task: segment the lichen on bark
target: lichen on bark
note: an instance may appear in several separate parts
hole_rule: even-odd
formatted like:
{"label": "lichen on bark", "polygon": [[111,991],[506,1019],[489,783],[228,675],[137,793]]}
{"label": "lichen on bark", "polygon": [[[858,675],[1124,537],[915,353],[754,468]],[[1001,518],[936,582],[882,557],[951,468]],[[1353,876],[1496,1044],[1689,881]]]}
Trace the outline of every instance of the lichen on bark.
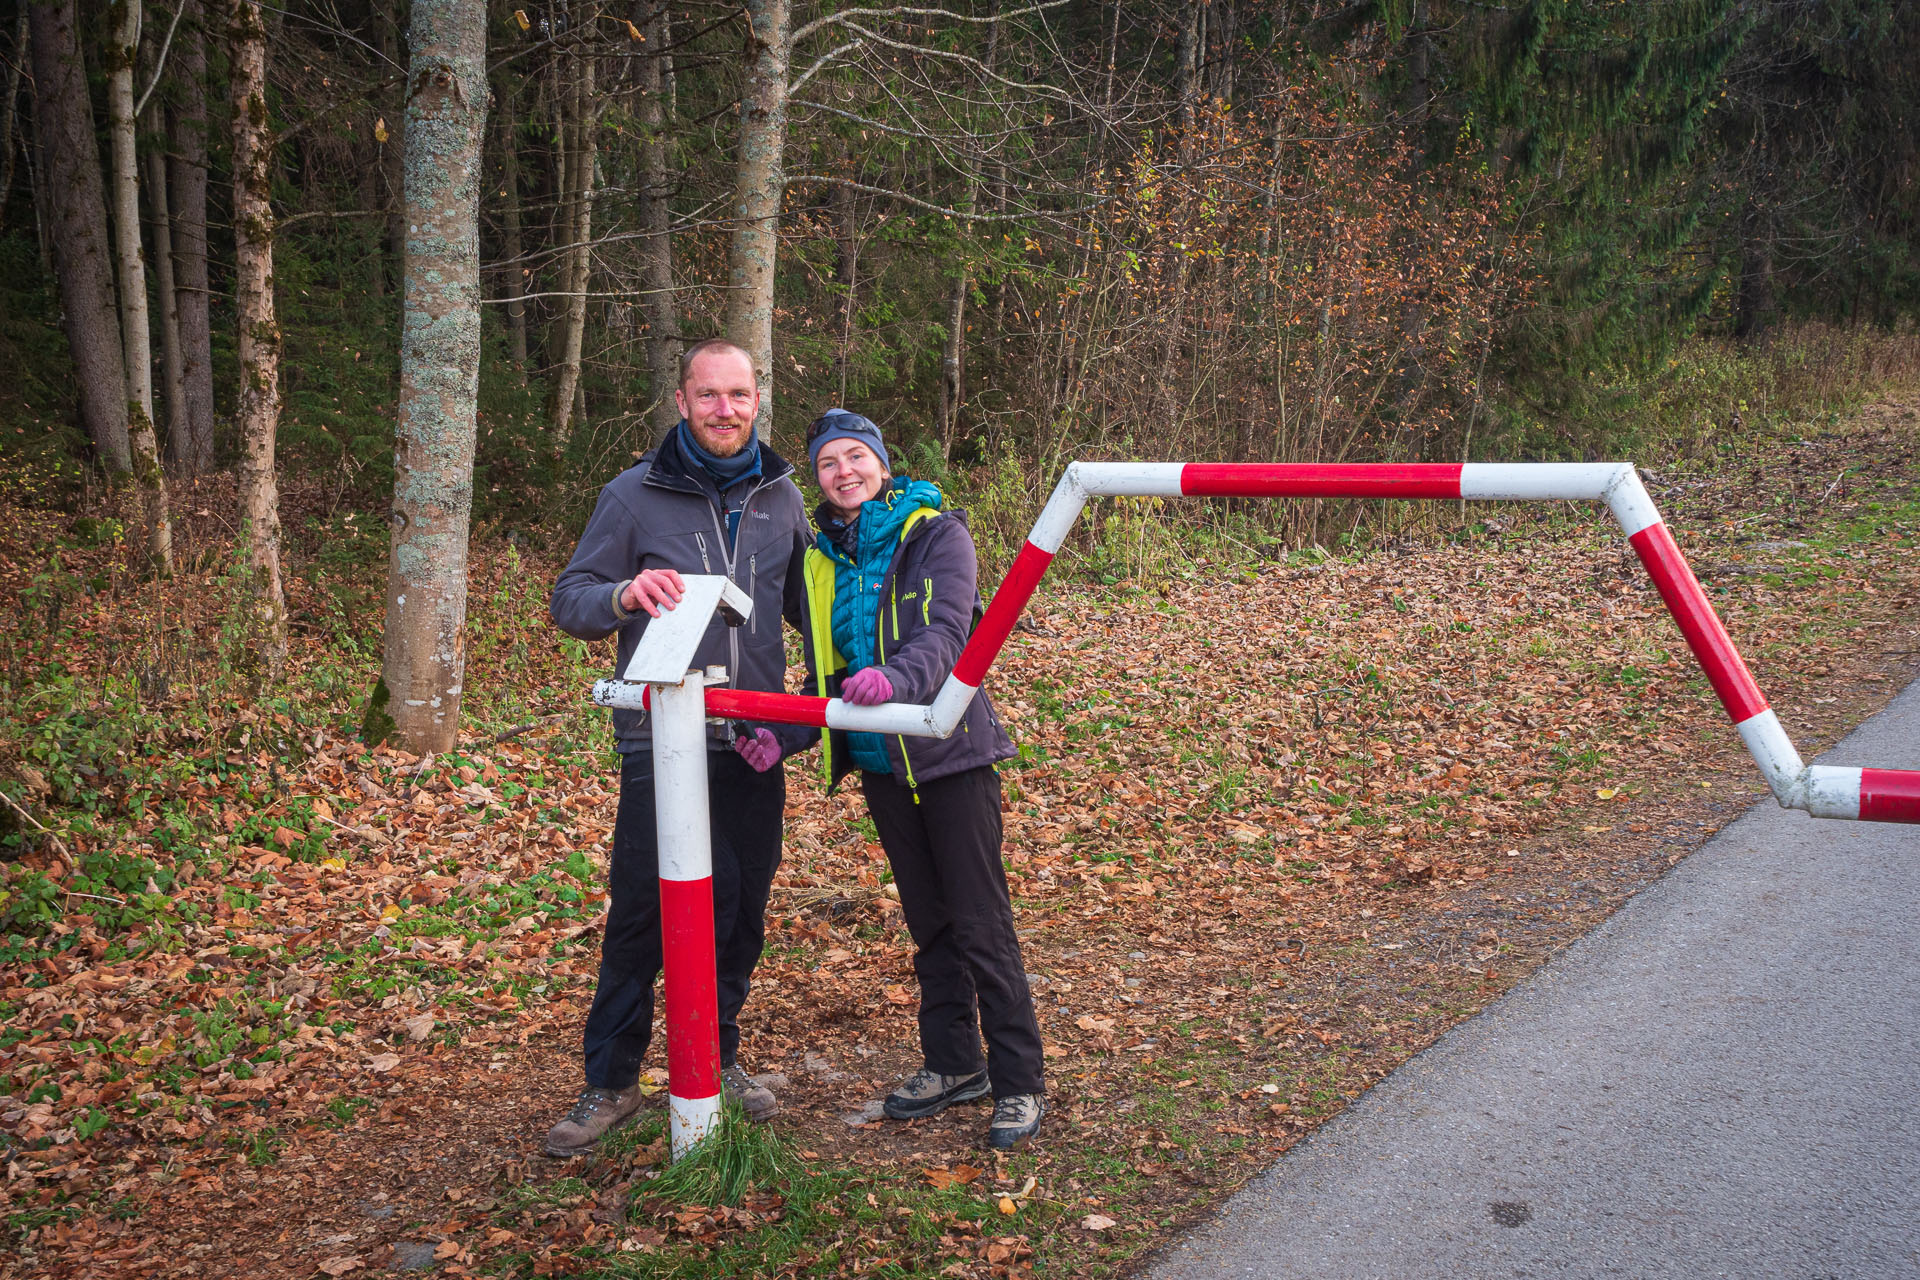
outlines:
{"label": "lichen on bark", "polygon": [[464,619],[480,345],[477,212],[481,140],[486,102],[484,8],[451,0],[415,0],[408,37],[410,55],[403,158],[406,243],[392,538],[382,680],[374,693],[392,724],[391,736],[414,751],[446,751],[457,739],[464,660]]}

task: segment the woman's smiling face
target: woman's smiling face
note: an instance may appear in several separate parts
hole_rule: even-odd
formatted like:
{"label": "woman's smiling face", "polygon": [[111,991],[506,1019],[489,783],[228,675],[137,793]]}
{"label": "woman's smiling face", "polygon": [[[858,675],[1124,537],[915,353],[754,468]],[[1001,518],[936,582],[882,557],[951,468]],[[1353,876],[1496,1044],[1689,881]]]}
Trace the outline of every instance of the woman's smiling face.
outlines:
{"label": "woman's smiling face", "polygon": [[817,481],[826,500],[845,519],[849,520],[858,515],[862,505],[882,492],[889,477],[885,466],[869,447],[857,440],[844,438],[831,441],[821,448],[815,464]]}

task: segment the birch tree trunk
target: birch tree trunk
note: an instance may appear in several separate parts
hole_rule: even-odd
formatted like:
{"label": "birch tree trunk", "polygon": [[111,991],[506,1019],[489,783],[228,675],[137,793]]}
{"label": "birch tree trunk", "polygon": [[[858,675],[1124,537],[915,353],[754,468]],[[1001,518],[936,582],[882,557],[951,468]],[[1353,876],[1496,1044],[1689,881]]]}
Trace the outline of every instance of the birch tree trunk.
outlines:
{"label": "birch tree trunk", "polygon": [[368,708],[366,734],[372,741],[393,737],[413,752],[445,751],[457,742],[464,665],[464,626],[480,348],[478,220],[478,187],[487,95],[484,7],[459,0],[414,0],[408,38],[410,51],[405,130],[405,219],[409,232],[405,256],[398,440],[383,671]]}
{"label": "birch tree trunk", "polygon": [[164,576],[172,572],[171,535],[166,486],[154,427],[150,337],[145,264],[140,225],[133,82],[142,11],[140,0],[115,0],[109,11],[114,24],[108,47],[108,129],[111,152],[113,219],[118,278],[128,429],[136,487],[143,510],[147,553],[154,569]]}
{"label": "birch tree trunk", "polygon": [[640,253],[642,306],[647,317],[646,351],[653,408],[651,424],[653,439],[661,440],[679,419],[673,392],[678,387],[678,361],[681,348],[673,272],[670,201],[674,178],[668,166],[667,132],[667,83],[672,71],[665,1],[655,4],[641,26],[649,47],[638,68],[641,181],[638,216],[642,238]]}
{"label": "birch tree trunk", "polygon": [[107,222],[98,149],[76,29],[74,0],[43,0],[29,9],[34,89],[34,121],[65,332],[73,361],[79,416],[108,474],[122,477],[133,470],[127,418],[126,380],[107,233]]}
{"label": "birch tree trunk", "polygon": [[173,53],[177,95],[169,131],[168,184],[172,216],[171,240],[186,416],[185,450],[173,460],[186,474],[197,476],[211,471],[214,464],[214,422],[207,225],[208,142],[206,100],[206,12],[200,0],[181,0],[184,9]]}
{"label": "birch tree trunk", "polygon": [[[171,240],[171,224],[166,159],[163,153],[154,149],[147,156],[149,207],[154,225],[153,236],[155,253],[156,293],[162,340],[162,385],[166,414],[168,459],[177,464],[183,462],[189,450],[183,359],[178,323],[177,294]],[[159,109],[149,108],[148,133],[159,134]]]}
{"label": "birch tree trunk", "polygon": [[772,363],[774,292],[779,223],[784,197],[784,156],[791,43],[791,18],[789,0],[744,0],[750,26],[746,45],[747,79],[742,93],[734,213],[735,225],[730,248],[728,304],[726,310],[726,337],[751,355],[761,394],[757,424],[762,439],[769,437],[775,393]]}
{"label": "birch tree trunk", "polygon": [[567,299],[563,317],[557,376],[550,406],[550,428],[555,456],[564,455],[572,429],[576,393],[579,389],[586,313],[586,296],[591,266],[592,190],[596,156],[595,138],[598,115],[594,100],[594,59],[589,47],[579,54],[574,82],[568,95],[570,122],[564,130],[567,215],[564,220],[568,237],[562,277]]}
{"label": "birch tree trunk", "polygon": [[267,106],[267,35],[259,0],[234,0],[231,18],[231,84],[234,161],[233,217],[235,233],[235,274],[239,392],[235,417],[242,451],[238,479],[258,621],[265,640],[268,671],[277,679],[287,652],[286,614],[279,559],[280,531],[275,455],[281,403],[279,373],[281,342],[274,292],[273,259],[274,227],[270,191],[273,140]]}

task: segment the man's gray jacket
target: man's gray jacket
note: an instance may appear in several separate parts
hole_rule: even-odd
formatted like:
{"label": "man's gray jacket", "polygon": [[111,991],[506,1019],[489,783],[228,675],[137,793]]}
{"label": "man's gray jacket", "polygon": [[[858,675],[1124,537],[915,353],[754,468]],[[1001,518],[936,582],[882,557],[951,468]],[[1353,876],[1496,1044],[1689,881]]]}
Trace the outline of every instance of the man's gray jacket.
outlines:
{"label": "man's gray jacket", "polygon": [[[621,608],[619,598],[627,583],[645,569],[673,568],[683,574],[725,574],[751,596],[753,604],[747,624],[730,628],[716,614],[695,656],[694,666],[725,665],[732,687],[764,691],[784,691],[786,667],[782,614],[798,615],[804,595],[801,564],[811,540],[803,500],[793,481],[793,467],[761,444],[759,471],[721,493],[706,470],[686,457],[676,433],[604,487],[571,561],[555,584],[549,607],[554,622],[567,634],[589,641],[619,633],[615,676],[624,671],[650,618]],[[622,753],[652,749],[645,712],[614,710],[617,745]],[[738,531],[729,547],[728,513],[739,511]],[[725,744],[727,735],[715,728],[716,746]]]}

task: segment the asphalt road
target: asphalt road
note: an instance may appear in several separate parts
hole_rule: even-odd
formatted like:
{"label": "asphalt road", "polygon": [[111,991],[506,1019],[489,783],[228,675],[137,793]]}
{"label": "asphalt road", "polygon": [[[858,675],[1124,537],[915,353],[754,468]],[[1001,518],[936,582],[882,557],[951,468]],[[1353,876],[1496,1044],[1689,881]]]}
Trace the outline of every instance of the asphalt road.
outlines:
{"label": "asphalt road", "polygon": [[[1214,1277],[1778,1277],[1806,1280],[1920,1276],[1920,827],[1824,821],[1780,810],[1767,799],[1508,995],[1419,1054],[1230,1199],[1212,1222],[1165,1249],[1147,1271],[1156,1280]],[[1825,763],[1920,767],[1920,683],[1825,756]]]}

